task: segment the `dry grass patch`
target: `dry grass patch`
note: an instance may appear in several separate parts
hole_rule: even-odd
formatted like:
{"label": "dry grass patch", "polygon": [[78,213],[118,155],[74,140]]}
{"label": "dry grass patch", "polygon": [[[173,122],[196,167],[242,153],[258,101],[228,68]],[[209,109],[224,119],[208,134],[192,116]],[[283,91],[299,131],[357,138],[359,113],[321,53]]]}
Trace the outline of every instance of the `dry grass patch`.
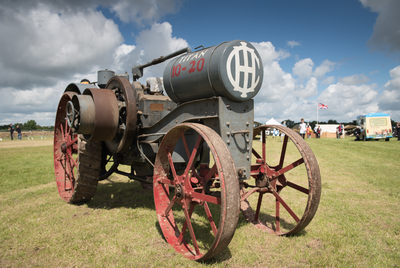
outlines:
{"label": "dry grass patch", "polygon": [[79,206],[69,205],[59,198],[53,175],[52,147],[0,148],[0,267],[156,267],[160,266],[179,267],[215,266],[220,267],[306,267],[310,266],[333,267],[371,267],[398,267],[400,260],[400,218],[397,213],[400,209],[400,167],[398,163],[400,156],[400,142],[356,142],[349,140],[320,139],[308,141],[319,161],[322,177],[322,191],[321,202],[316,216],[307,228],[295,237],[278,237],[261,231],[246,223],[241,215],[235,235],[228,248],[215,261],[205,264],[192,262],[177,254],[163,239],[156,218],[151,190],[143,190],[140,184],[118,176],[112,176],[109,181],[100,182],[95,198],[87,204]]}

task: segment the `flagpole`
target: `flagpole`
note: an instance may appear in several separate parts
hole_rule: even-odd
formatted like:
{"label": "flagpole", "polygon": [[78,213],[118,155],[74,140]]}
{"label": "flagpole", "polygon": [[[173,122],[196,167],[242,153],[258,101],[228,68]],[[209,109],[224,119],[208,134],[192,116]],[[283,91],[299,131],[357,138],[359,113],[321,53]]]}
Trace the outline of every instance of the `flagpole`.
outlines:
{"label": "flagpole", "polygon": [[319,118],[318,117],[319,113],[318,109],[319,111],[318,104],[318,100],[317,103],[317,127],[318,125],[318,120]]}

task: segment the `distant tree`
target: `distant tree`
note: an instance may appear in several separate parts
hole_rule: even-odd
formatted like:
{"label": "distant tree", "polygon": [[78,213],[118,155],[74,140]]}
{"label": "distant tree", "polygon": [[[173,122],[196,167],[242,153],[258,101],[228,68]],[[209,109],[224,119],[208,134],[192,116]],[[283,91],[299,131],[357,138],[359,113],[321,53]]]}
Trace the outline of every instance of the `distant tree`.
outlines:
{"label": "distant tree", "polygon": [[284,120],[280,123],[284,123],[282,122],[286,121],[286,126],[289,128],[293,128],[295,124],[295,122],[289,119],[285,120]]}
{"label": "distant tree", "polygon": [[311,121],[313,122],[309,122],[309,123],[311,127],[313,131],[315,127],[315,125],[318,123],[315,121]]}
{"label": "distant tree", "polygon": [[23,124],[23,129],[26,130],[35,130],[39,128],[41,126],[37,125],[37,124],[35,120],[28,120],[27,122]]}
{"label": "distant tree", "polygon": [[338,120],[334,120],[330,119],[330,121],[329,119],[327,123],[330,124],[340,124],[336,121]]}

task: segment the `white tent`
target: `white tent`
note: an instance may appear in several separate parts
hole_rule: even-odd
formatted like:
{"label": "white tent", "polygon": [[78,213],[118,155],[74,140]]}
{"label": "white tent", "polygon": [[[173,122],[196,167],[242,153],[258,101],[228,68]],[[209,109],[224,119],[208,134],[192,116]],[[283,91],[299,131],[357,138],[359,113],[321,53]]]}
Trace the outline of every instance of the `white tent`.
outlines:
{"label": "white tent", "polygon": [[267,125],[277,125],[281,126],[282,124],[277,121],[273,118],[272,118],[265,123]]}

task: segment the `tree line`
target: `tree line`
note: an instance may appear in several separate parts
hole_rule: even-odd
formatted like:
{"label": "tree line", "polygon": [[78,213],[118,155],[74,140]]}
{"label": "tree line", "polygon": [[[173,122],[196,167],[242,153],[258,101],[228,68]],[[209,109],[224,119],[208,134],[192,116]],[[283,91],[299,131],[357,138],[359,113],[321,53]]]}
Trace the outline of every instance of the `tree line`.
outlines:
{"label": "tree line", "polygon": [[[329,121],[319,121],[318,124],[322,124],[320,125],[327,124],[342,124],[346,126],[349,125],[357,125],[357,121],[355,120],[354,120],[350,122],[337,122],[339,121],[332,119],[327,120]],[[296,122],[292,120],[289,119],[281,121],[281,123],[285,122],[287,127],[289,128],[293,128],[296,125],[300,124],[300,122]],[[314,121],[307,122],[307,124],[308,122],[313,130],[315,126],[317,123],[314,119]],[[392,126],[396,126],[396,122],[393,120],[391,120]],[[261,123],[255,121],[255,126],[261,125]]]}
{"label": "tree line", "polygon": [[[38,124],[37,123],[35,120],[29,120],[24,123],[13,123],[14,130],[16,126],[19,125],[22,131],[39,130],[50,130],[48,131],[54,130],[54,126],[42,126]],[[8,131],[9,127],[9,124],[5,125],[0,125],[0,131]]]}

